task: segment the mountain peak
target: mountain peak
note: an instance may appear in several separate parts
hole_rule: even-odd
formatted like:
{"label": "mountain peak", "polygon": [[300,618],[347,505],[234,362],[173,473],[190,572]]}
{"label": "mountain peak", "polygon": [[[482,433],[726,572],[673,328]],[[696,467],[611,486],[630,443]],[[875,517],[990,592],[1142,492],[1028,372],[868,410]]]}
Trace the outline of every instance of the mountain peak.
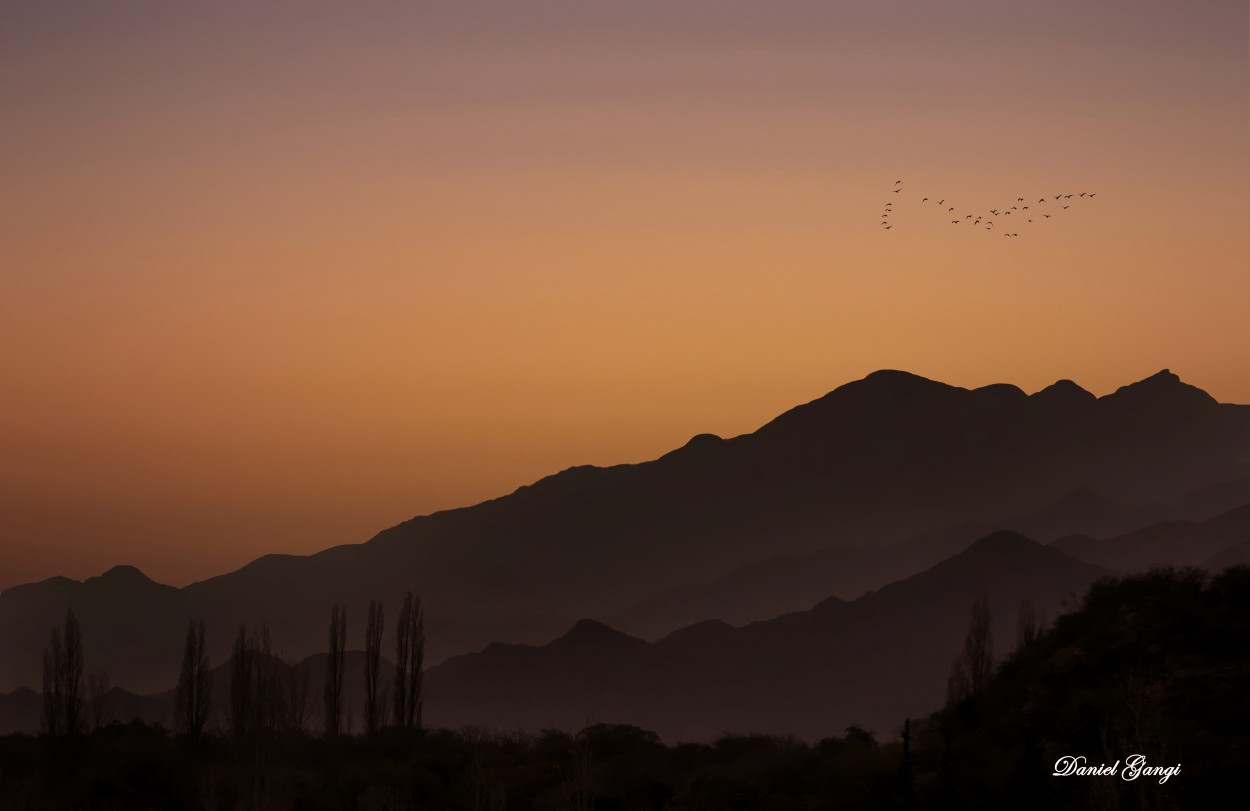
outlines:
{"label": "mountain peak", "polygon": [[1024,550],[1036,548],[1041,549],[1042,545],[1017,532],[1009,530],[999,530],[974,542],[965,549],[961,556],[977,557],[998,556],[1004,553],[1017,553]]}
{"label": "mountain peak", "polygon": [[564,635],[553,641],[553,645],[601,646],[608,645],[612,646],[640,644],[648,644],[643,641],[615,629],[599,621],[584,618],[579,620]]}
{"label": "mountain peak", "polygon": [[1060,406],[1077,406],[1094,402],[1097,400],[1096,396],[1069,379],[1062,379],[1031,395],[1031,399],[1038,402]]}
{"label": "mountain peak", "polygon": [[100,578],[104,580],[149,583],[154,582],[135,566],[129,565],[116,565],[102,574]]}
{"label": "mountain peak", "polygon": [[1168,369],[1164,369],[1159,372],[1144,379],[1122,387],[1101,399],[1109,402],[1131,404],[1158,403],[1168,407],[1203,404],[1213,404],[1217,401],[1203,390],[1185,383],[1174,373]]}

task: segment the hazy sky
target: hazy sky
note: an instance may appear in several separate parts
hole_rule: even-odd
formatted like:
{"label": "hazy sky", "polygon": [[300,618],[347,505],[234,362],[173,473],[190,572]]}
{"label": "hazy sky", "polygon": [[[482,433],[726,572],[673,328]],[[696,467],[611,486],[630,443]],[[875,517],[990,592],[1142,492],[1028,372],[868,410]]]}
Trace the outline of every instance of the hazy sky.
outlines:
{"label": "hazy sky", "polygon": [[[175,585],[233,568],[264,552],[305,552],[356,540],[413,515],[492,497],[569,465],[651,459],[703,430],[732,436],[876,368],[901,368],[963,386],[1009,381],[1031,391],[1068,376],[1099,394],[1167,367],[1224,400],[1250,402],[1250,22],[1245,0],[797,2],[527,2],[523,3],[71,2],[7,0],[0,20],[0,587],[56,574],[83,577],[126,562]],[[920,196],[943,197],[967,212],[1081,190],[1098,196],[1011,239],[958,225]],[[896,226],[883,233],[878,212],[891,198]]]}

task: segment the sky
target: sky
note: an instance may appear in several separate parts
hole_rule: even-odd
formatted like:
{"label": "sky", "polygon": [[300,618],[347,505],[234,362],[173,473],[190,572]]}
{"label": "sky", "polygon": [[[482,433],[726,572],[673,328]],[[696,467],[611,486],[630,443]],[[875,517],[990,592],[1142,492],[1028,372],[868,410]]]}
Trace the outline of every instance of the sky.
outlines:
{"label": "sky", "polygon": [[[100,3],[9,0],[0,9],[0,589],[55,575],[83,578],[126,563],[175,586],[230,570],[266,552],[305,553],[358,541],[413,515],[479,502],[574,464],[610,464],[654,458],[704,431],[732,437],[877,368],[898,368],[964,387],[1011,382],[1030,392],[1067,377],[1100,395],[1166,367],[1225,401],[1250,403],[1250,13],[1244,0],[746,2],[742,0],[500,3],[327,2]],[[1080,191],[1096,194],[1033,224],[1012,220],[1013,239],[952,217]],[[878,219],[886,201],[895,203],[888,232]]]}

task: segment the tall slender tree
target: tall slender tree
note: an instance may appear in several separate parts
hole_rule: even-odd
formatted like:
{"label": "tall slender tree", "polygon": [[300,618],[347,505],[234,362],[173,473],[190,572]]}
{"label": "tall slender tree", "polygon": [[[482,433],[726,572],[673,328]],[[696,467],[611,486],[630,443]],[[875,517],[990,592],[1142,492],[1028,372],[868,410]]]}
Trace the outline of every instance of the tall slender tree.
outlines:
{"label": "tall slender tree", "polygon": [[413,596],[410,591],[406,596],[400,611],[396,631],[396,665],[393,685],[394,701],[394,725],[402,727],[407,726],[408,714],[407,710],[408,688],[411,650],[410,645],[410,637],[412,630]]}
{"label": "tall slender tree", "polygon": [[407,728],[421,728],[423,721],[423,669],[425,637],[423,611],[420,599],[407,592],[399,617],[396,635],[395,724]]}
{"label": "tall slender tree", "polygon": [[43,653],[42,689],[43,705],[43,721],[44,731],[49,737],[56,738],[62,733],[62,700],[60,677],[63,655],[60,628],[52,630],[50,643]]}
{"label": "tall slender tree", "polygon": [[43,690],[44,730],[51,737],[76,734],[82,729],[84,718],[83,674],[84,666],[81,630],[73,610],[69,608],[63,628],[53,630],[48,648],[44,651],[42,676]]}
{"label": "tall slender tree", "polygon": [[188,626],[179,678],[175,694],[175,706],[176,726],[179,732],[193,739],[199,738],[203,732],[211,712],[212,702],[210,663],[206,648],[205,623],[192,621]]}
{"label": "tall slender tree", "polygon": [[379,691],[380,682],[381,649],[384,626],[384,617],[383,604],[372,599],[369,604],[366,634],[366,653],[364,665],[365,697],[365,721],[366,733],[371,734],[377,731],[382,722],[383,708],[383,698]]}
{"label": "tall slender tree", "polygon": [[89,673],[86,680],[87,694],[87,704],[90,711],[90,718],[93,730],[97,730],[102,727],[109,708],[108,694],[111,686],[110,681],[106,673],[102,671],[94,671]]}
{"label": "tall slender tree", "polygon": [[987,595],[981,594],[973,600],[968,628],[960,657],[952,665],[947,688],[947,704],[956,704],[983,691],[992,677],[993,663],[992,619]]}
{"label": "tall slender tree", "polygon": [[254,656],[246,625],[241,623],[233,646],[231,662],[230,699],[231,726],[234,736],[239,739],[247,738],[251,732],[251,721],[253,717],[254,667]]}
{"label": "tall slender tree", "polygon": [[72,609],[68,609],[64,630],[64,643],[61,678],[62,706],[65,734],[75,734],[81,730],[84,718],[83,682],[84,670],[84,661],[82,637],[80,627]]}
{"label": "tall slender tree", "polygon": [[420,598],[416,597],[414,603],[414,608],[410,615],[411,631],[409,635],[410,652],[409,657],[408,696],[406,703],[407,719],[406,727],[419,729],[423,728],[424,685],[424,655],[425,639],[423,610]]}
{"label": "tall slender tree", "polygon": [[336,737],[340,734],[342,721],[346,630],[346,609],[336,603],[332,608],[329,632],[329,654],[327,660],[324,699],[325,708],[324,721],[324,730],[327,737]]}

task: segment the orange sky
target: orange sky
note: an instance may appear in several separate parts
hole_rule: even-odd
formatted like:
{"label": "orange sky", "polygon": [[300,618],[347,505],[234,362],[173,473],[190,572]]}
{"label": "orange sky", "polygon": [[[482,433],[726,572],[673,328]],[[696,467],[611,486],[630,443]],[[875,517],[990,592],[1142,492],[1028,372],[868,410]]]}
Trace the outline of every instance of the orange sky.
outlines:
{"label": "orange sky", "polygon": [[[1245,2],[755,2],[459,4],[365,3],[88,4],[88,8],[21,0],[0,7],[0,574],[0,587],[56,574],[83,577],[124,562],[177,585],[235,567],[264,552],[305,552],[356,540],[418,513],[480,501],[570,465],[653,458],[699,432],[743,434],[785,409],[878,368],[901,368],[963,386],[1009,381],[1031,391],[1067,376],[1099,394],[1167,367],[1226,401],[1250,402],[1250,92]],[[919,197],[947,197],[967,212],[1087,189],[1098,196],[1011,240],[956,226]],[[895,228],[883,234],[877,217],[886,199],[896,200]]]}

